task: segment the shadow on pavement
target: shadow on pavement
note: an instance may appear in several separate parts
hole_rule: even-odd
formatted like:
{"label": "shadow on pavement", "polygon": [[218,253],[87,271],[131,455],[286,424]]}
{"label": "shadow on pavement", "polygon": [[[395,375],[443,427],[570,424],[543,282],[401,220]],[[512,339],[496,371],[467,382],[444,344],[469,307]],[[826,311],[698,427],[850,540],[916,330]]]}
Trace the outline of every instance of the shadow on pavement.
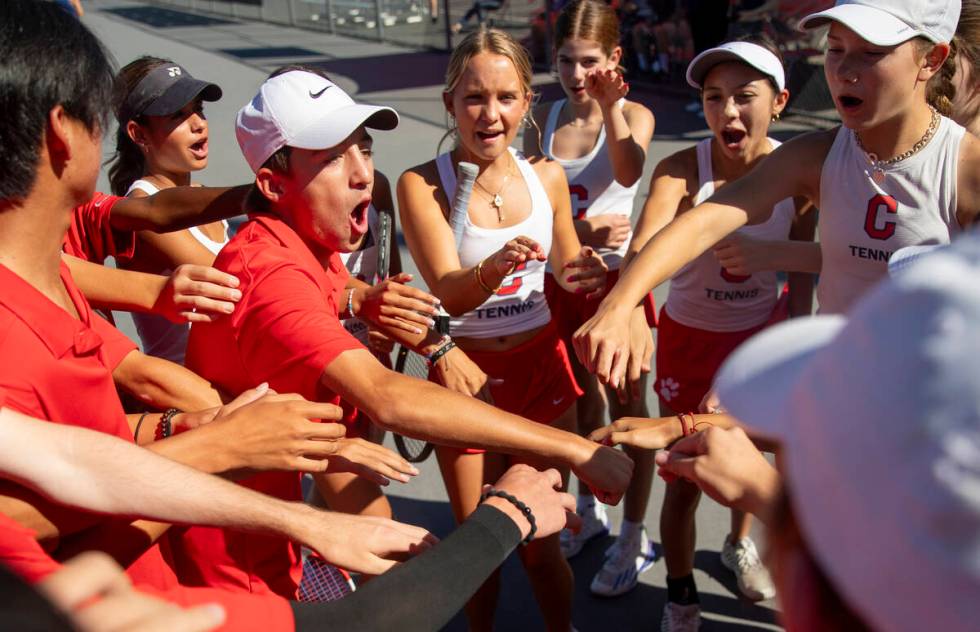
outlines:
{"label": "shadow on pavement", "polygon": [[102,9],[102,11],[154,28],[163,28],[228,25],[238,23],[233,21],[157,7],[142,6],[138,7],[126,7]]}
{"label": "shadow on pavement", "polygon": [[322,68],[329,73],[335,73],[348,77],[357,83],[359,92],[368,93],[399,90],[444,84],[448,55],[440,52],[420,51],[418,52],[402,52],[385,55],[331,60],[312,64]]}
{"label": "shadow on pavement", "polygon": [[[666,599],[666,590],[642,583],[629,593],[615,598],[603,598],[592,595],[589,588],[592,578],[602,565],[605,551],[615,538],[607,536],[590,542],[580,554],[570,561],[575,575],[574,625],[581,632],[614,630],[620,632],[657,630]],[[530,585],[516,555],[511,555],[501,568],[501,598],[497,609],[495,630],[505,632],[543,629],[543,621],[532,594]],[[744,624],[730,621],[721,622],[704,619],[701,630],[748,631],[776,623],[776,613],[769,608],[744,601],[733,596],[701,593],[703,611],[707,614],[748,621]],[[428,501],[388,495],[396,519],[424,527],[441,537],[447,536],[455,526],[448,503],[441,501]],[[734,577],[721,565],[717,552],[697,551],[694,565],[717,579],[729,590],[735,591]],[[460,613],[443,630],[447,632],[467,632],[464,616]]]}

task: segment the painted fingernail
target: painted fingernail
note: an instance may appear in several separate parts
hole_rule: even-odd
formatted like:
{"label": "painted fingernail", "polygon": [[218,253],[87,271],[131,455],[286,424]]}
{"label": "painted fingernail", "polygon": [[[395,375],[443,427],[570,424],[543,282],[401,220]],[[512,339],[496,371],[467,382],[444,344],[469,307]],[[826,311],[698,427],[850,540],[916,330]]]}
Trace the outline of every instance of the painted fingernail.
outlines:
{"label": "painted fingernail", "polygon": [[427,326],[430,328],[434,326],[435,325],[435,321],[432,319],[426,319]]}
{"label": "painted fingernail", "polygon": [[570,282],[568,283],[574,282],[578,280],[578,276],[576,275],[570,275],[566,280],[566,282]]}

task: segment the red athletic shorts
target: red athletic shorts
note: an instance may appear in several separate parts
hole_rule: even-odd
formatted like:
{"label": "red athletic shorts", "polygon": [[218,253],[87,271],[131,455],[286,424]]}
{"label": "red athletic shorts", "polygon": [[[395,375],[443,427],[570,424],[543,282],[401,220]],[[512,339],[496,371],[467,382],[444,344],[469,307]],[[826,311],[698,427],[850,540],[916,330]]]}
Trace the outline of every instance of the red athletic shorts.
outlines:
{"label": "red athletic shorts", "polygon": [[[565,291],[557,282],[551,274],[545,274],[544,292],[552,315],[553,322],[556,322],[561,339],[568,343],[577,329],[594,315],[601,301],[616,283],[619,277],[619,270],[609,270],[607,274],[606,286],[603,294],[595,298],[589,299],[582,295],[578,295]],[[657,316],[653,293],[649,292],[644,301],[644,307],[647,318],[648,325],[652,328],[657,326]]]}
{"label": "red athletic shorts", "polygon": [[743,342],[770,324],[769,322],[747,330],[731,332],[716,332],[686,326],[672,319],[663,308],[660,314],[656,352],[656,379],[654,389],[661,403],[676,412],[696,412],[705,394],[710,390],[715,374],[728,355]]}
{"label": "red athletic shorts", "polygon": [[[492,384],[490,390],[496,407],[539,423],[550,424],[568,409],[583,393],[575,380],[566,347],[557,334],[556,326],[553,321],[531,339],[509,350],[488,352],[466,351],[467,355],[493,380],[502,380],[502,383]],[[469,454],[483,453],[483,449],[465,448],[463,452]]]}

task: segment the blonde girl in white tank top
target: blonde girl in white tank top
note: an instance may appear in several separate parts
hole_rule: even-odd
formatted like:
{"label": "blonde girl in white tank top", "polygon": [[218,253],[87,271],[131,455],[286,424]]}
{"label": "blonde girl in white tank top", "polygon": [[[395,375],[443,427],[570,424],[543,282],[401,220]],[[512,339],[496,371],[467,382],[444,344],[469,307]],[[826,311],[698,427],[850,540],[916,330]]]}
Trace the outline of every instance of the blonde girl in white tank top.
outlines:
{"label": "blonde girl in white tank top", "polygon": [[[482,29],[466,37],[454,51],[448,66],[444,103],[455,125],[456,147],[449,153],[404,172],[397,185],[399,213],[407,244],[428,287],[454,319],[456,343],[491,375],[482,377],[504,382],[490,384],[501,408],[515,407],[536,420],[569,430],[575,423],[574,401],[579,393],[567,361],[567,354],[552,324],[543,295],[544,262],[549,260],[567,290],[593,294],[604,288],[606,269],[600,257],[580,244],[573,228],[564,174],[558,166],[543,160],[529,161],[509,148],[529,112],[532,95],[530,63],[524,50],[506,32]],[[522,557],[548,630],[566,632],[570,629],[573,581],[570,567],[561,555],[557,535],[531,542]],[[504,471],[510,460],[503,455],[436,448],[456,520],[461,520],[477,506],[482,485]],[[457,249],[448,219],[457,163],[466,160],[479,166],[479,174],[470,201],[461,251]],[[465,607],[471,630],[491,630],[499,577],[493,576]],[[464,391],[476,395],[483,384]],[[536,467],[551,467],[542,461]]]}
{"label": "blonde girl in white tank top", "polygon": [[[839,292],[838,309],[848,309],[848,296],[858,296],[887,274],[887,254],[907,245],[946,243],[963,227],[975,222],[980,204],[980,141],[952,122],[934,114],[934,107],[949,109],[948,95],[930,85],[938,74],[938,88],[949,85],[944,70],[960,11],[959,0],[923,0],[903,2],[863,0],[860,16],[843,4],[803,19],[803,28],[830,26],[825,67],[827,82],[843,124],[842,128],[802,135],[782,145],[755,170],[671,223],[647,243],[633,266],[604,301],[596,315],[576,333],[575,344],[579,357],[606,379],[622,375],[629,351],[629,339],[622,331],[628,323],[627,307],[740,226],[766,221],[776,203],[788,197],[803,197],[820,208],[820,221],[840,222],[837,239],[829,241],[822,232],[817,256],[806,259],[811,272],[818,272],[829,248],[835,249],[835,256],[849,257],[853,266],[837,268],[840,286],[859,290]],[[834,145],[840,135],[840,150],[860,150],[863,162],[852,162],[844,182],[824,181]],[[824,196],[839,185],[853,194],[832,204],[825,203]],[[923,161],[943,165],[942,172],[926,172],[918,167]],[[778,266],[790,271],[798,256]],[[870,274],[850,275],[861,268]],[[860,242],[875,239],[873,247]]]}
{"label": "blonde girl in white tank top", "polygon": [[[780,144],[767,136],[771,122],[779,117],[788,99],[781,60],[767,47],[749,42],[733,42],[703,53],[689,66],[688,80],[702,91],[703,108],[712,136],[663,160],[654,171],[649,194],[627,257],[630,262],[652,236],[674,219],[745,177]],[[736,275],[722,266],[712,252],[706,252],[676,273],[661,313],[657,355],[657,385],[662,418],[696,409],[725,353],[769,321],[777,300],[776,272]],[[667,485],[661,517],[661,531],[668,576],[668,601],[663,614],[664,629],[684,629],[679,623],[698,619],[699,609],[693,577],[694,542],[690,537],[700,495],[696,487],[681,480]],[[752,600],[772,597],[772,586],[748,536],[751,522],[746,514],[733,511],[731,529],[723,549],[734,563],[740,589]],[[745,229],[737,239],[760,240],[813,239],[815,216],[807,202],[790,198],[777,202],[768,221]],[[811,275],[793,275],[790,280],[791,315],[810,314],[813,282]]]}
{"label": "blonde girl in white tank top", "polygon": [[[209,126],[203,112],[203,101],[220,99],[221,91],[216,85],[200,82],[200,92],[182,106],[174,106],[170,114],[151,116],[137,112],[118,122],[117,153],[109,173],[114,194],[135,197],[146,197],[166,188],[191,184],[191,174],[207,167]],[[118,262],[120,267],[152,273],[167,274],[181,264],[211,265],[220,249],[228,240],[228,223],[221,221],[170,233],[141,231],[133,259]],[[146,353],[183,364],[189,326],[173,324],[158,316],[140,315],[134,317]],[[148,74],[174,64],[167,60],[145,57],[127,64],[119,73],[120,84],[126,93],[120,96],[128,103],[138,95],[140,83]],[[144,109],[155,107],[158,102],[140,103]]]}
{"label": "blonde girl in white tank top", "polygon": [[[575,0],[564,7],[556,22],[554,59],[565,98],[535,107],[534,118],[542,134],[528,129],[524,135],[525,154],[546,156],[561,166],[567,178],[576,232],[583,243],[597,249],[610,269],[607,290],[614,284],[632,235],[631,222],[635,197],[654,128],[654,116],[645,106],[625,99],[629,88],[620,72],[619,23],[610,5],[598,0]],[[620,595],[636,586],[638,574],[653,565],[653,546],[642,524],[648,502],[653,472],[653,455],[647,450],[629,450],[637,468],[625,499],[624,515],[619,536],[591,584],[591,592],[604,596]],[[631,386],[641,396],[621,398],[612,388],[605,394],[597,380],[577,362],[573,361],[577,381],[585,392],[578,402],[578,430],[584,437],[604,424],[608,400],[610,418],[649,416],[645,402],[646,378],[641,373]],[[608,520],[603,505],[597,503],[586,485],[579,483],[577,509],[584,522],[580,533],[562,532],[562,550],[568,558],[578,554],[589,540],[608,532]],[[551,285],[548,296],[564,339],[570,343],[571,334],[593,313],[600,300],[571,295]],[[643,306],[634,311],[635,344],[652,352],[653,341]]]}

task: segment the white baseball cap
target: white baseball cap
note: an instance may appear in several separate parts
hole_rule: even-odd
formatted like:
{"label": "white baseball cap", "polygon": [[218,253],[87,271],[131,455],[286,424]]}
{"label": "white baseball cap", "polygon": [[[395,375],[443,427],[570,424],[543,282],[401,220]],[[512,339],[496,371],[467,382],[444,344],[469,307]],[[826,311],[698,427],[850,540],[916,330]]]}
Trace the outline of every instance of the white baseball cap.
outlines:
{"label": "white baseball cap", "polygon": [[688,66],[686,76],[687,82],[694,88],[703,89],[703,82],[708,73],[714,66],[727,61],[738,61],[748,65],[774,80],[780,92],[785,88],[785,73],[782,63],[773,53],[764,47],[750,42],[737,41],[725,43],[717,47],[706,50],[696,56]]}
{"label": "white baseball cap", "polygon": [[950,42],[954,36],[959,19],[961,7],[961,0],[838,0],[832,8],[807,16],[799,22],[800,30],[808,30],[825,26],[831,21],[840,22],[872,44],[883,46],[893,46],[922,35],[934,43]]}
{"label": "white baseball cap", "polygon": [[400,119],[392,108],[355,103],[348,94],[328,79],[307,71],[293,70],[264,81],[254,99],[239,111],[236,120],[236,136],[246,161],[255,173],[277,151],[285,146],[303,149],[320,150],[336,146],[347,138],[361,125],[374,129],[386,130],[395,129]]}
{"label": "white baseball cap", "polygon": [[980,233],[974,233],[920,260],[896,277],[887,279],[861,300],[849,316],[820,316],[793,320],[765,330],[735,351],[720,369],[714,385],[725,408],[760,435],[778,440],[784,449],[784,473],[805,542],[840,595],[872,629],[902,631],[975,629],[980,587]]}

